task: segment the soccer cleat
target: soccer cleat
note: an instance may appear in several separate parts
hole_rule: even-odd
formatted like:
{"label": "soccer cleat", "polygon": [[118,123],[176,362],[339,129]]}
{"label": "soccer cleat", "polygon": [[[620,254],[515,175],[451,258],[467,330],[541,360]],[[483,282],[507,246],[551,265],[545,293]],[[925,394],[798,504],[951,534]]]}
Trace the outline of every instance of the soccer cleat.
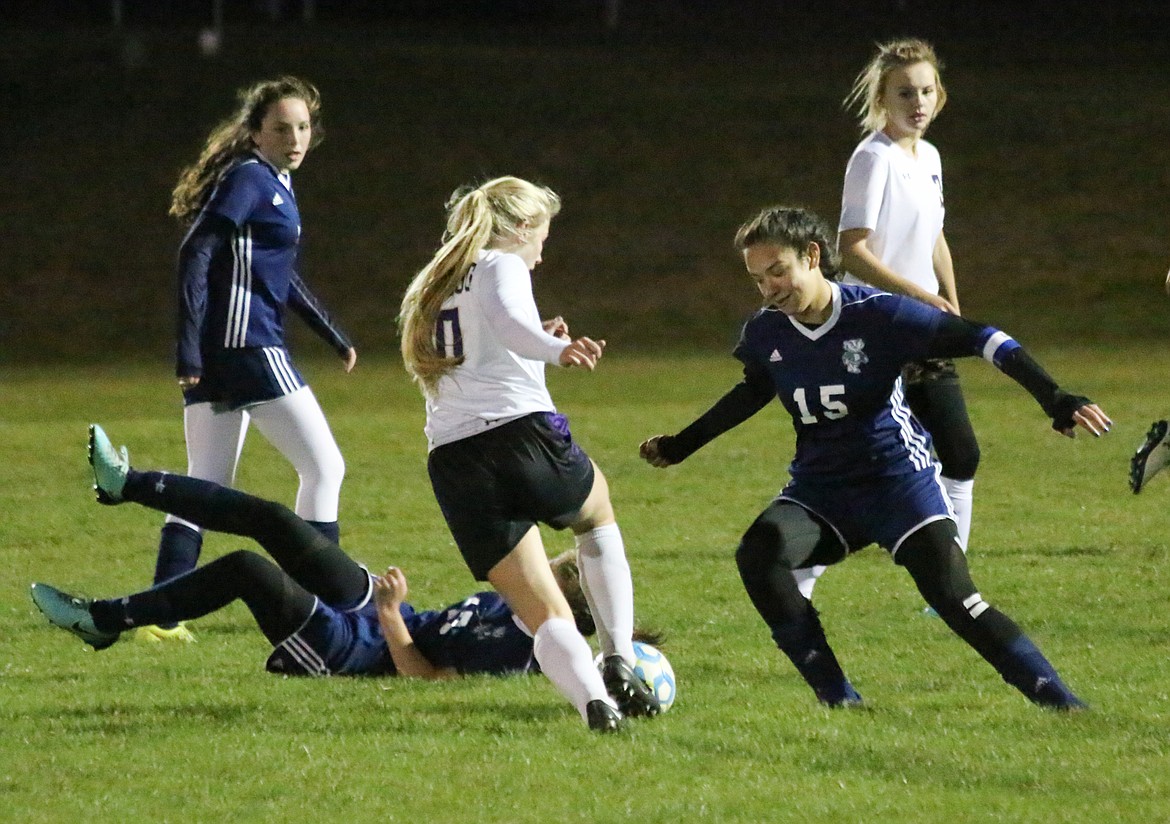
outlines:
{"label": "soccer cleat", "polygon": [[847,679],[831,692],[816,692],[819,703],[832,708],[846,708],[861,707],[864,703],[862,697]]}
{"label": "soccer cleat", "polygon": [[608,692],[614,699],[623,714],[630,717],[647,716],[657,716],[661,711],[661,704],[654,692],[623,658],[620,654],[615,653],[605,657],[602,664],[602,678]]}
{"label": "soccer cleat", "polygon": [[590,730],[604,734],[622,730],[625,726],[625,720],[621,712],[603,699],[595,699],[588,702],[586,709],[587,722]]}
{"label": "soccer cleat", "polygon": [[137,627],[134,634],[134,640],[151,644],[166,643],[196,643],[197,639],[191,631],[182,622],[173,627],[162,627],[155,625]]}
{"label": "soccer cleat", "polygon": [[1089,709],[1088,705],[1080,699],[1058,678],[1042,678],[1038,679],[1029,698],[1038,705],[1059,711],[1068,712],[1074,712],[1085,711]]}
{"label": "soccer cleat", "polygon": [[90,424],[89,431],[88,457],[93,470],[95,481],[94,489],[99,503],[113,505],[122,502],[122,493],[130,467],[127,449],[124,445],[120,451],[115,450],[106,434],[100,425]]}
{"label": "soccer cleat", "polygon": [[53,625],[73,633],[96,650],[102,650],[114,644],[119,638],[121,633],[100,631],[95,625],[89,607],[92,601],[70,595],[43,583],[34,583],[30,592],[32,599],[38,608]]}
{"label": "soccer cleat", "polygon": [[1169,426],[1167,420],[1160,420],[1153,423],[1143,442],[1136,451],[1131,460],[1129,478],[1129,485],[1134,494],[1139,493],[1150,479],[1170,463],[1170,444],[1167,440]]}

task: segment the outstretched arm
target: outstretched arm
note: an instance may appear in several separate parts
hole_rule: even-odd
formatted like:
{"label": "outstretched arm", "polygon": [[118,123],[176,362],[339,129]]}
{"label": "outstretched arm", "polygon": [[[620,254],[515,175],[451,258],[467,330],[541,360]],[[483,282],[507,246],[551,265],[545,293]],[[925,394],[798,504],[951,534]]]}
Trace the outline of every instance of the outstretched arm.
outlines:
{"label": "outstretched arm", "polygon": [[403,677],[417,677],[429,680],[439,680],[459,677],[455,669],[436,667],[418,650],[399,609],[408,593],[406,578],[400,569],[390,566],[384,575],[374,579],[374,594],[379,622],[398,674]]}
{"label": "outstretched arm", "polygon": [[992,327],[975,323],[956,316],[948,316],[942,318],[928,354],[932,357],[957,357],[980,355],[1022,386],[1033,396],[1053,422],[1053,429],[1068,437],[1074,437],[1077,427],[1082,428],[1098,437],[1110,430],[1112,422],[1100,408],[1086,397],[1071,394],[1061,389],[1052,377],[1010,336]]}
{"label": "outstretched arm", "polygon": [[640,445],[640,456],[654,467],[663,468],[679,463],[710,441],[748,419],[769,403],[775,396],[775,389],[765,370],[745,365],[743,380],[729,391],[706,412],[686,428],[674,436],[660,435],[648,439]]}

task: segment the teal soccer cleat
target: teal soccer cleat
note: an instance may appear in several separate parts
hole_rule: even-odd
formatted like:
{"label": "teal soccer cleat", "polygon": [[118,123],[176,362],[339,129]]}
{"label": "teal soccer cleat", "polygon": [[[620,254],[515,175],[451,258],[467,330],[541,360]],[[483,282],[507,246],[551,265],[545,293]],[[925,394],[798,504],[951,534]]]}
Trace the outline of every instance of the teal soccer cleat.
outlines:
{"label": "teal soccer cleat", "polygon": [[33,583],[30,593],[33,601],[38,608],[53,625],[73,633],[96,650],[102,650],[114,644],[119,638],[121,633],[116,632],[112,633],[99,630],[95,625],[89,609],[90,600],[75,597],[42,583]]}
{"label": "teal soccer cleat", "polygon": [[119,452],[115,449],[101,426],[96,424],[90,424],[89,432],[88,458],[93,470],[95,481],[94,489],[99,503],[111,505],[123,502],[122,493],[130,467],[127,449],[124,445]]}

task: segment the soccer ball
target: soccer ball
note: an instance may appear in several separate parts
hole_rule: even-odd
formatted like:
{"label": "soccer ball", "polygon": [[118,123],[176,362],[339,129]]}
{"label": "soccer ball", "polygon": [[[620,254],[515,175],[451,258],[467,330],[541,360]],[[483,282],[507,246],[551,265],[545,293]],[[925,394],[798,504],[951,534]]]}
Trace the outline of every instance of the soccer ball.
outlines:
{"label": "soccer ball", "polygon": [[[662,712],[666,712],[673,705],[677,692],[677,686],[674,672],[667,658],[660,650],[646,643],[635,641],[633,645],[636,656],[635,673],[644,680],[654,692],[660,703]],[[603,656],[599,654],[594,662],[600,667]]]}

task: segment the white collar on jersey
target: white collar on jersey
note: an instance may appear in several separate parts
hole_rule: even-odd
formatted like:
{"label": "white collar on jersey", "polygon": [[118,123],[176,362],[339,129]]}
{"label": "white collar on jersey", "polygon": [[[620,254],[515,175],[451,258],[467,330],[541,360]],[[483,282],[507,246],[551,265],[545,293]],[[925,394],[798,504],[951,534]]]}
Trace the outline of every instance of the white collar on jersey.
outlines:
{"label": "white collar on jersey", "polygon": [[839,284],[834,281],[829,281],[832,294],[832,309],[829,318],[823,323],[814,327],[807,326],[790,315],[788,319],[797,331],[810,340],[817,340],[825,335],[834,327],[840,316],[842,305],[842,298]]}
{"label": "white collar on jersey", "polygon": [[252,153],[258,160],[266,165],[275,172],[277,177],[289,193],[292,194],[292,189],[291,174],[286,171],[282,171],[278,169],[270,162],[263,155],[258,149],[253,149]]}

